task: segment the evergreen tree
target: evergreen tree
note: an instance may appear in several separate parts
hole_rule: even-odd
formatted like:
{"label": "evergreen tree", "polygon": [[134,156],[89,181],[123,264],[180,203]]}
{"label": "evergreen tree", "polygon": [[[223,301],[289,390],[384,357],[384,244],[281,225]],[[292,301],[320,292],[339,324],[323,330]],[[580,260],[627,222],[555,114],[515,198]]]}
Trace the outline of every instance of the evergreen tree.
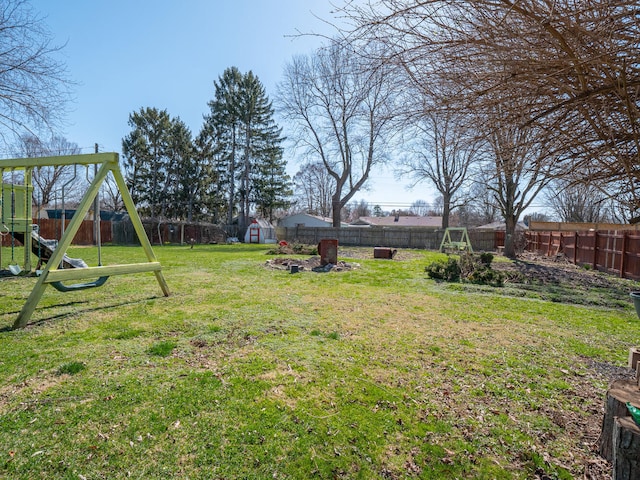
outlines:
{"label": "evergreen tree", "polygon": [[219,174],[218,185],[226,190],[227,206],[227,223],[232,224],[236,201],[236,172],[237,164],[236,153],[238,149],[237,136],[239,121],[237,111],[237,98],[243,76],[236,67],[230,67],[225,70],[223,74],[214,84],[214,99],[208,102],[210,113],[205,116],[205,122],[201,134],[201,145],[207,146],[207,154],[215,163],[215,169]]}
{"label": "evergreen tree", "polygon": [[141,108],[140,111],[130,114],[128,124],[134,129],[123,140],[122,145],[127,183],[134,201],[139,207],[142,212],[153,218],[160,214],[162,207],[162,195],[166,190],[167,181],[170,167],[168,154],[169,140],[171,128],[171,120],[166,110],[159,110],[155,108]]}
{"label": "evergreen tree", "polygon": [[175,118],[172,123],[169,141],[170,173],[166,188],[167,194],[162,197],[168,201],[168,217],[173,218],[181,218],[190,221],[199,218],[202,211],[201,198],[201,192],[203,185],[203,165],[201,160],[195,153],[191,132],[182,120]]}
{"label": "evergreen tree", "polygon": [[[258,77],[250,71],[243,76],[239,93],[237,111],[239,115],[243,151],[240,184],[240,198],[241,226],[247,226],[252,200],[260,196],[266,198],[257,190],[256,180],[265,172],[274,172],[274,164],[281,164],[276,168],[283,173],[285,166],[282,162],[282,151],[279,145],[282,143],[281,130],[276,124],[273,118],[274,114],[273,108]],[[264,164],[264,172],[259,171]],[[270,203],[276,202],[273,198]]]}
{"label": "evergreen tree", "polygon": [[255,192],[254,201],[259,211],[264,218],[268,218],[271,223],[274,218],[274,212],[276,209],[289,207],[290,203],[287,199],[293,195],[292,185],[289,175],[286,174],[286,165],[282,161],[282,150],[279,148],[274,148],[271,155],[268,156],[266,160],[257,165],[257,175],[255,176],[254,187]]}
{"label": "evergreen tree", "polygon": [[210,219],[213,223],[218,223],[225,220],[228,203],[225,197],[225,192],[227,183],[226,167],[224,162],[220,160],[220,155],[215,153],[211,135],[210,135],[203,129],[195,140],[194,149],[195,160],[200,163],[202,176],[201,181],[200,194],[201,208],[209,215]]}
{"label": "evergreen tree", "polygon": [[290,181],[286,177],[280,144],[282,144],[281,129],[275,124],[273,108],[258,77],[251,72],[243,75],[235,66],[227,69],[215,84],[215,99],[209,102],[210,114],[206,116],[201,136],[207,137],[210,144],[210,155],[217,173],[218,185],[226,189],[227,207],[227,221],[231,223],[234,212],[240,212],[240,227],[246,227],[253,203],[263,202],[258,205],[261,211],[272,211],[283,203],[290,189],[283,186],[278,187],[266,186],[265,179],[277,174],[283,176],[276,181],[276,185]]}

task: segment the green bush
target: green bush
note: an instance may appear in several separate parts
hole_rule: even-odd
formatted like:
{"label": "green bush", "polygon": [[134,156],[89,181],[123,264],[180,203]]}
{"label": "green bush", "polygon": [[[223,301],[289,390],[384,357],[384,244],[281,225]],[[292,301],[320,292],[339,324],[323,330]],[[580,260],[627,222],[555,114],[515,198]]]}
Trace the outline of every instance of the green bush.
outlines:
{"label": "green bush", "polygon": [[446,263],[444,262],[434,262],[427,266],[425,270],[429,278],[439,280],[443,280],[451,282],[456,282],[460,280],[460,275],[461,271],[458,263],[454,258],[449,258]]}
{"label": "green bush", "polygon": [[493,254],[489,252],[483,252],[479,254],[479,258],[480,262],[481,263],[487,267],[490,267],[492,262],[494,258]]}
{"label": "green bush", "polygon": [[500,287],[504,286],[504,280],[505,278],[503,273],[492,269],[484,267],[475,270],[470,273],[464,280],[470,283]]}
{"label": "green bush", "polygon": [[425,268],[429,278],[451,282],[456,282],[460,281],[477,284],[496,286],[503,286],[505,277],[503,273],[491,269],[490,265],[494,259],[492,253],[482,253],[478,255],[470,253],[463,253],[458,261],[453,258],[449,258],[446,262],[434,262]]}

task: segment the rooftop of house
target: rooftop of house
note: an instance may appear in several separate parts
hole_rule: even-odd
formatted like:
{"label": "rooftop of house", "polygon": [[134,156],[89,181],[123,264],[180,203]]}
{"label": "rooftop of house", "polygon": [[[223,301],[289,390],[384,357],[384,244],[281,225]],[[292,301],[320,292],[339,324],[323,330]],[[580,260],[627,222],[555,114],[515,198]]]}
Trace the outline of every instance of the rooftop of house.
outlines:
{"label": "rooftop of house", "polygon": [[425,227],[440,228],[442,224],[442,217],[438,216],[406,216],[390,215],[392,216],[378,217],[361,217],[353,223],[351,225],[387,226],[420,227]]}

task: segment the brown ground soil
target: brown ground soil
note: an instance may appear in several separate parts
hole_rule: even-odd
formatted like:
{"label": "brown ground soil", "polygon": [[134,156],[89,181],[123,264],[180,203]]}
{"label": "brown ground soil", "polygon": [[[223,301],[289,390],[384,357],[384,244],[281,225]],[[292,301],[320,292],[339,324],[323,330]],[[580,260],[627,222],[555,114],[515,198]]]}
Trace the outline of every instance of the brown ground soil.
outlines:
{"label": "brown ground soil", "polygon": [[612,308],[628,307],[631,303],[630,292],[639,289],[637,282],[606,273],[597,271],[572,264],[564,257],[545,257],[526,252],[512,262],[493,261],[492,268],[503,272],[506,277],[504,294],[514,294],[513,290],[519,290],[526,295],[536,296],[542,299],[563,303],[569,303],[602,306]]}

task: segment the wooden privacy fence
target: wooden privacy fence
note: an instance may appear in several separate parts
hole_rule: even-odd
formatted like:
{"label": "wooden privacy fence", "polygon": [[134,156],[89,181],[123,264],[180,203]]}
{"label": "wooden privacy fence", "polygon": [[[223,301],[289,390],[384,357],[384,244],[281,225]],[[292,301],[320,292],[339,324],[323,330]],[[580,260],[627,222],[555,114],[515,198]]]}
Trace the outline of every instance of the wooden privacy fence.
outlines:
{"label": "wooden privacy fence", "polygon": [[[438,250],[445,231],[426,228],[388,227],[375,228],[359,227],[328,228],[324,227],[276,227],[277,239],[295,243],[316,245],[324,238],[338,239],[340,245],[353,246],[412,248]],[[160,222],[148,220],[141,220],[151,243],[155,245],[167,243],[189,243],[192,239],[196,244],[217,243],[225,243],[227,236],[234,236],[226,227],[222,228],[213,224],[204,223]],[[100,221],[101,244],[129,245],[138,243],[132,224],[126,219],[121,221]],[[474,251],[496,251],[498,246],[504,246],[504,232],[497,231],[479,231],[471,229],[468,232]],[[62,219],[33,219],[33,224],[38,226],[39,234],[46,239],[61,239]],[[84,220],[72,243],[76,245],[94,245],[94,224],[92,220]],[[11,246],[11,235],[1,235],[2,246]],[[64,224],[70,223],[68,218]]]}
{"label": "wooden privacy fence", "polygon": [[[205,223],[161,222],[146,220],[141,220],[151,244],[180,243],[188,243],[192,241],[197,244],[216,243],[225,243],[227,236],[226,232],[216,225]],[[130,245],[139,243],[131,221],[128,218],[120,221],[100,221],[100,243],[105,244]],[[37,229],[41,237],[50,240],[59,240],[62,235],[62,219],[37,219],[33,218],[33,225],[37,225]],[[84,220],[78,232],[71,243],[75,245],[95,245],[94,230],[94,220]],[[7,247],[12,245],[12,235],[1,235],[0,239],[1,245]],[[69,225],[70,219],[65,219],[65,227]]]}
{"label": "wooden privacy fence", "polygon": [[607,230],[603,231],[582,231],[568,232],[564,231],[550,232],[526,232],[527,244],[526,250],[547,256],[563,256],[573,263],[579,265],[588,265],[594,269],[618,275],[621,277],[636,280],[640,280],[640,232],[629,230]]}
{"label": "wooden privacy fence", "polygon": [[[51,240],[57,240],[61,238],[62,234],[62,219],[39,219],[35,218],[31,220],[36,227],[41,237]],[[84,220],[81,225],[79,230],[74,239],[72,244],[79,245],[94,245],[94,224],[93,220]],[[100,221],[100,231],[101,243],[112,243],[112,222],[108,221]],[[10,235],[2,235],[1,246],[10,246],[12,242]],[[71,219],[65,219],[65,230],[68,225]]]}
{"label": "wooden privacy fence", "polygon": [[[312,245],[316,245],[323,239],[338,239],[339,245],[352,246],[359,246],[403,248],[412,248],[438,250],[442,241],[445,231],[426,228],[412,227],[346,227],[338,228],[316,227],[276,227],[276,233],[278,240],[285,240],[291,243],[300,243]],[[468,233],[474,250],[483,251],[494,251],[502,244],[495,231],[483,231],[469,230]]]}

